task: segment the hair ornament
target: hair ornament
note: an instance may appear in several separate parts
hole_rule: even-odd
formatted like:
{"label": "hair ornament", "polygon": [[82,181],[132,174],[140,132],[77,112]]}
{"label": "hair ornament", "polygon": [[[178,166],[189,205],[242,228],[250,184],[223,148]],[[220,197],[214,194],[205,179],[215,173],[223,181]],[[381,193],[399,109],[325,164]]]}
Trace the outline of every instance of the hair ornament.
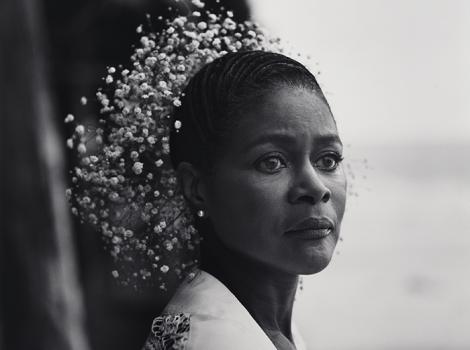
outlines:
{"label": "hair ornament", "polygon": [[[172,119],[173,111],[181,105],[182,92],[190,79],[202,66],[230,52],[258,50],[283,53],[279,39],[271,38],[255,23],[248,21],[236,23],[230,11],[215,13],[204,11],[204,2],[197,0],[192,0],[198,10],[187,16],[177,16],[171,20],[164,20],[164,29],[157,33],[139,26],[140,43],[131,57],[131,67],[108,67],[103,86],[96,94],[100,109],[97,127],[78,124],[71,114],[65,118],[65,123],[75,123],[73,134],[66,142],[78,159],[71,175],[71,187],[65,191],[73,212],[81,221],[94,225],[101,233],[111,254],[117,265],[112,274],[124,284],[134,286],[159,283],[160,288],[165,289],[165,280],[171,274],[181,277],[198,263],[198,251],[199,237],[193,224],[194,216],[187,206],[179,188],[169,157],[169,135],[173,127],[176,132],[185,126],[178,120]],[[195,214],[200,217],[205,216],[201,210]],[[86,98],[81,98],[82,104],[87,104]]]}

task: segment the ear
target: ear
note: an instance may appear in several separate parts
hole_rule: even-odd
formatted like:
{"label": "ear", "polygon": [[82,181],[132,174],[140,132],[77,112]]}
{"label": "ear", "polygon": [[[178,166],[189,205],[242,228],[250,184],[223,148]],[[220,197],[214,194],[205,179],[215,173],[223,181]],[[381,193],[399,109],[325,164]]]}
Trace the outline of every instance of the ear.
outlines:
{"label": "ear", "polygon": [[206,200],[204,184],[203,184],[201,172],[194,167],[191,163],[187,162],[181,162],[177,168],[177,174],[184,197],[185,197],[194,209],[205,209],[206,204],[205,200]]}

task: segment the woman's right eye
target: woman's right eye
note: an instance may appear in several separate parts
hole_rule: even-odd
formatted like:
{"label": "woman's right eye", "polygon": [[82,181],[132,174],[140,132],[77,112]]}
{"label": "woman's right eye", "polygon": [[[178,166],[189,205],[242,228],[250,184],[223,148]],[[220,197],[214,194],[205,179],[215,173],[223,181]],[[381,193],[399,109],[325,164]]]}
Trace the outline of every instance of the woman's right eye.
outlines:
{"label": "woman's right eye", "polygon": [[270,155],[272,156],[265,157],[260,160],[256,163],[256,168],[260,171],[267,173],[276,173],[287,166],[286,163],[282,157],[278,155]]}

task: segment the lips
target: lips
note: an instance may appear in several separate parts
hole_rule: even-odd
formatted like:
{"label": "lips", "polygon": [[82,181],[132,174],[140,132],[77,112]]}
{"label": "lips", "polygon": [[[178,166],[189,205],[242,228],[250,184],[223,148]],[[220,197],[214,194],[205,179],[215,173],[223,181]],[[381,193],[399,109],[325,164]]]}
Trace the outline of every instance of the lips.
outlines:
{"label": "lips", "polygon": [[299,223],[287,231],[285,232],[290,236],[305,239],[320,239],[324,238],[330,234],[334,229],[334,225],[332,221],[328,218],[324,217],[318,218],[310,217],[305,220]]}

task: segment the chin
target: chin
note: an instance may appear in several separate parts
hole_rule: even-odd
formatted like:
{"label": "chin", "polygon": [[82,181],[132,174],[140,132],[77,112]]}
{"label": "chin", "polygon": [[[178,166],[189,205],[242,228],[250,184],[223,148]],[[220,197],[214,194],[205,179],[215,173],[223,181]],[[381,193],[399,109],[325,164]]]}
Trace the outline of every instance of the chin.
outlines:
{"label": "chin", "polygon": [[335,249],[335,245],[328,244],[320,247],[315,247],[314,249],[310,250],[302,257],[304,259],[297,264],[299,272],[299,274],[308,275],[317,273],[325,269],[329,264],[332,258]]}
{"label": "chin", "polygon": [[307,263],[300,269],[298,269],[302,271],[297,274],[304,275],[310,275],[318,273],[325,269],[329,264],[331,260],[331,256],[328,258],[324,257],[318,257],[312,261],[311,261]]}

